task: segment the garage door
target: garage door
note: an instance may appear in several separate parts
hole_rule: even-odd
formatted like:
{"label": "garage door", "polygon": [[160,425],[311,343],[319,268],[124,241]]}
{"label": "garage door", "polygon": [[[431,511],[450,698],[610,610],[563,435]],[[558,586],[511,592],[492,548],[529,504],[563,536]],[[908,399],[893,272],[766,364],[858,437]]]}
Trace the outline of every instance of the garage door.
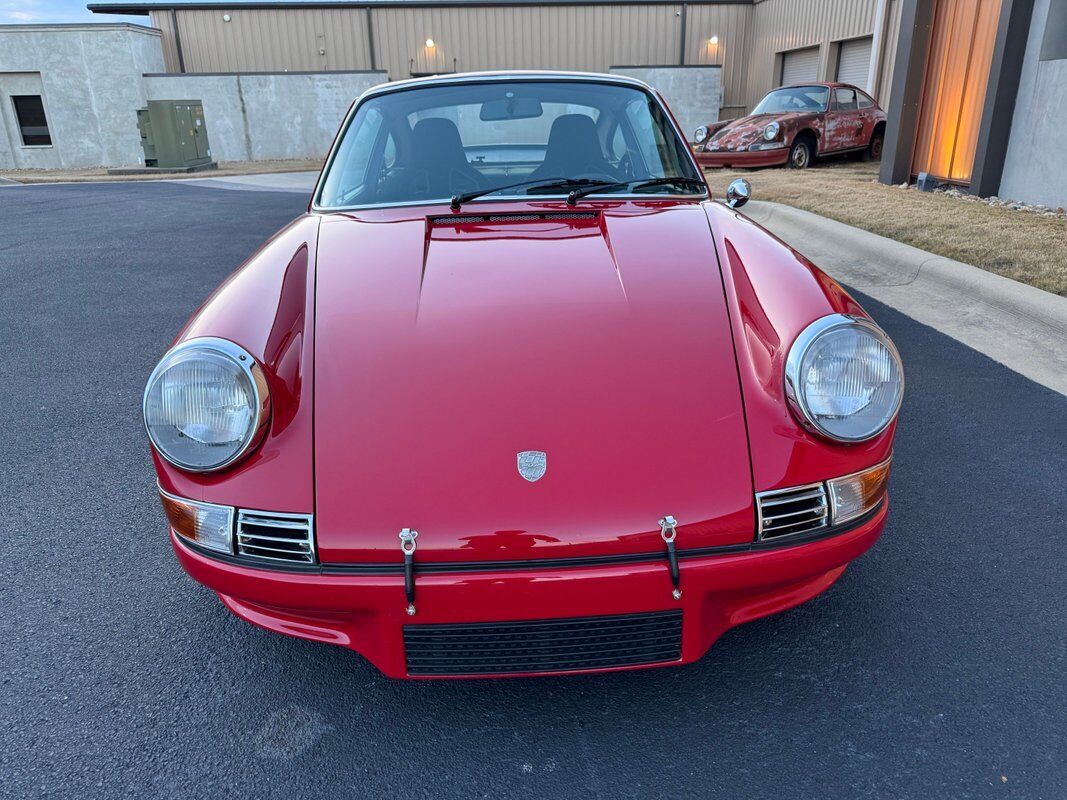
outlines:
{"label": "garage door", "polygon": [[855,85],[863,89],[867,89],[872,43],[872,39],[867,38],[848,41],[840,43],[837,77],[838,81]]}
{"label": "garage door", "polygon": [[819,50],[818,46],[801,50],[790,51],[783,54],[781,84],[786,85],[816,81],[818,76]]}

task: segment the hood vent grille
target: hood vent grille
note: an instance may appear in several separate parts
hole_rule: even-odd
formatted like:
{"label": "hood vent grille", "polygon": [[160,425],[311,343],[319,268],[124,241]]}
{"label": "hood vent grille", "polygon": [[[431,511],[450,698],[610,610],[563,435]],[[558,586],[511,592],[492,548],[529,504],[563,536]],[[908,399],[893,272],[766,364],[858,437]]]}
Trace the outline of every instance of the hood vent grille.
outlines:
{"label": "hood vent grille", "polygon": [[822,483],[758,493],[756,497],[757,511],[757,525],[756,540],[763,541],[805,533],[827,527],[829,519],[828,506],[825,487]]}
{"label": "hood vent grille", "polygon": [[239,510],[237,524],[237,554],[261,559],[309,564],[315,563],[313,528],[313,516],[307,515]]}
{"label": "hood vent grille", "polygon": [[462,215],[439,217],[433,217],[430,221],[433,226],[450,226],[474,224],[487,224],[517,222],[564,221],[571,221],[595,219],[597,216],[596,212],[548,212],[546,213],[525,213],[478,215]]}

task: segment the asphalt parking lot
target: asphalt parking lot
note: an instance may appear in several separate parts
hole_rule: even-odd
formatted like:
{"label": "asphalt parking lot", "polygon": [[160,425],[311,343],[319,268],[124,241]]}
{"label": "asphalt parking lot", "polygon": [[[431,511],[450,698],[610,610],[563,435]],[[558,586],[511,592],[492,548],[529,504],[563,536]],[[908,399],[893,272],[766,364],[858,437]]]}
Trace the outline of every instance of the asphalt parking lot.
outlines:
{"label": "asphalt parking lot", "polygon": [[210,592],[188,580],[172,557],[155,491],[139,407],[144,380],[183,321],[224,276],[306,203],[298,193],[228,191],[165,183],[0,188],[0,584],[6,612],[0,617],[0,797],[152,798],[187,797],[936,798],[1067,797],[1065,654],[1067,399],[873,301],[864,303],[895,339],[905,361],[908,389],[897,442],[890,523],[882,540],[824,595],[798,609],[733,630],[694,666],[589,677],[459,682],[393,682],[346,650],[265,633],[231,616]]}

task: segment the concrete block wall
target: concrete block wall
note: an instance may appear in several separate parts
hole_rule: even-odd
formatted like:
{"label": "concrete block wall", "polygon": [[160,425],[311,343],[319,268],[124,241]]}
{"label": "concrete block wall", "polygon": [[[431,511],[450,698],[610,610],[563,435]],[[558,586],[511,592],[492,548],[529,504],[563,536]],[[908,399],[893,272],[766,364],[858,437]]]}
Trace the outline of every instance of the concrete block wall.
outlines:
{"label": "concrete block wall", "polygon": [[662,94],[688,140],[692,142],[694,130],[699,126],[718,121],[723,95],[721,66],[621,66],[611,68],[610,72],[639,79],[650,85]]}
{"label": "concrete block wall", "polygon": [[[145,97],[141,74],[162,70],[163,64],[159,30],[126,24],[88,24],[84,25],[0,25],[0,168],[79,168],[139,163],[142,153],[135,111],[144,105]],[[41,94],[53,145],[30,147],[23,146],[10,97],[14,94]]]}
{"label": "concrete block wall", "polygon": [[1041,60],[1043,40],[1053,4],[1065,0],[1036,0],[1022,69],[1009,142],[998,195],[1003,198],[1046,205],[1054,208],[1067,206],[1067,158],[1064,154],[1062,136],[1067,127],[1067,58]]}
{"label": "concrete block wall", "polygon": [[325,155],[350,105],[363,91],[387,80],[387,73],[380,71],[352,72],[211,74],[150,74],[144,76],[145,91],[149,100],[202,99],[212,157],[219,161],[239,161],[281,159],[318,159]]}

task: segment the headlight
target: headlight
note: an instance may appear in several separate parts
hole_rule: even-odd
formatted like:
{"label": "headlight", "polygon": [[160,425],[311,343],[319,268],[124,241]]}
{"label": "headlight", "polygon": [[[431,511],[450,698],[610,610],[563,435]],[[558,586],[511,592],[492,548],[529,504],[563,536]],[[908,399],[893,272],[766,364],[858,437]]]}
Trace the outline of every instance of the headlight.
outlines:
{"label": "headlight", "polygon": [[835,313],[815,321],[798,336],[787,357],[785,372],[786,395],[801,421],[826,437],[841,442],[857,442],[867,440],[882,432],[893,420],[899,409],[903,393],[903,374],[900,359],[895,347],[883,331],[870,321]]}
{"label": "headlight", "polygon": [[780,129],[780,126],[778,122],[770,122],[765,128],[763,132],[763,138],[768,141],[772,141],[778,137]]}
{"label": "headlight", "polygon": [[708,135],[708,128],[705,126],[701,126],[696,129],[694,134],[695,138],[695,142],[700,143],[707,139]]}
{"label": "headlight", "polygon": [[150,376],[143,399],[143,411],[148,435],[157,452],[170,463],[184,470],[202,472],[219,470],[233,463],[258,443],[266,429],[270,414],[270,398],[263,370],[248,352],[231,342],[222,339],[200,338],[182,343],[166,354]]}

